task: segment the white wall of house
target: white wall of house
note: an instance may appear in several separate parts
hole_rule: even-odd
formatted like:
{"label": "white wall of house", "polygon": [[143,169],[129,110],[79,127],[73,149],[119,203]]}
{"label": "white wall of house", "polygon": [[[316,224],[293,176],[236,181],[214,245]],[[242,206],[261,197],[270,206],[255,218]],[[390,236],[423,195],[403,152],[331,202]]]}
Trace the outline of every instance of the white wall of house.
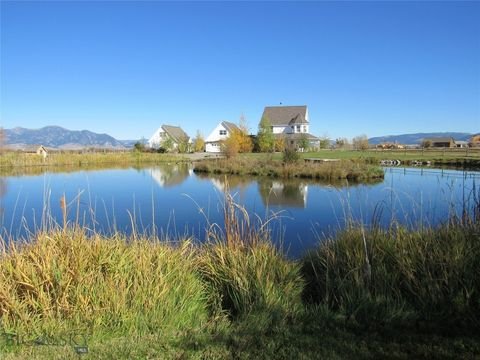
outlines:
{"label": "white wall of house", "polygon": [[309,125],[307,124],[298,124],[293,125],[278,125],[272,126],[272,130],[273,134],[280,134],[285,133],[283,134],[302,133],[309,133]]}
{"label": "white wall of house", "polygon": [[165,138],[167,136],[164,130],[160,127],[152,136],[148,141],[147,143],[150,148],[158,148],[160,147],[162,142]]}
{"label": "white wall of house", "polygon": [[221,146],[220,142],[223,140],[227,139],[229,135],[230,135],[228,130],[221,124],[223,123],[219,123],[215,128],[205,140],[205,151],[208,152],[212,152],[216,153],[221,152]]}
{"label": "white wall of house", "polygon": [[220,153],[221,151],[221,143],[219,142],[207,142],[209,143],[205,143],[205,151],[211,153]]}

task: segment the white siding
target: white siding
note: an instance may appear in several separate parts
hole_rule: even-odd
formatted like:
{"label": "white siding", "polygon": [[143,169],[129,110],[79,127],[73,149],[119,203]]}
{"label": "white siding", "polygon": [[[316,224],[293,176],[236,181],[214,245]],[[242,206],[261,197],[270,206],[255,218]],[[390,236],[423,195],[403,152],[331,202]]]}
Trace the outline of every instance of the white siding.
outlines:
{"label": "white siding", "polygon": [[147,143],[149,147],[154,148],[158,148],[163,140],[165,135],[165,133],[161,127],[152,135],[152,136],[148,141]]}
{"label": "white siding", "polygon": [[221,147],[219,142],[207,142],[205,146],[205,150],[206,152],[215,153],[220,153],[221,151]]}
{"label": "white siding", "polygon": [[230,135],[228,130],[222,125],[222,122],[220,122],[205,140],[206,145],[205,147],[205,151],[208,152],[218,153],[221,152],[220,140],[221,141],[227,139]]}

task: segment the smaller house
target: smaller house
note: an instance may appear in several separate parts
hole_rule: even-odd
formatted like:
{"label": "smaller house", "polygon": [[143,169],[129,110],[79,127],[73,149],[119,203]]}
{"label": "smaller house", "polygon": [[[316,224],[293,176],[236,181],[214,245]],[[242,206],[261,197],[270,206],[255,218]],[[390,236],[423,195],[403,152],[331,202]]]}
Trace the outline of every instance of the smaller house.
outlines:
{"label": "smaller house", "polygon": [[431,146],[429,147],[444,148],[452,148],[456,146],[455,143],[454,139],[451,137],[437,137],[435,138],[427,138],[423,140],[423,144],[427,144],[427,143]]}
{"label": "smaller house", "polygon": [[455,146],[458,148],[467,148],[469,146],[467,141],[455,141]]}
{"label": "smaller house", "polygon": [[171,150],[177,150],[180,144],[185,144],[188,148],[192,141],[185,131],[178,126],[162,125],[152,136],[147,143],[150,148],[159,148],[164,147],[167,141],[171,140],[172,144],[170,145],[173,147]]}
{"label": "smaller house", "polygon": [[222,152],[222,148],[221,146],[223,141],[229,137],[233,131],[240,130],[236,124],[226,121],[221,121],[215,128],[205,140],[205,152],[216,153]]}
{"label": "smaller house", "polygon": [[42,145],[37,145],[28,145],[22,148],[22,150],[24,153],[28,153],[40,155],[44,156],[48,155],[48,150]]}
{"label": "smaller house", "polygon": [[45,159],[48,155],[48,152],[46,148],[42,145],[41,145],[36,149],[36,154],[38,155],[42,155]]}

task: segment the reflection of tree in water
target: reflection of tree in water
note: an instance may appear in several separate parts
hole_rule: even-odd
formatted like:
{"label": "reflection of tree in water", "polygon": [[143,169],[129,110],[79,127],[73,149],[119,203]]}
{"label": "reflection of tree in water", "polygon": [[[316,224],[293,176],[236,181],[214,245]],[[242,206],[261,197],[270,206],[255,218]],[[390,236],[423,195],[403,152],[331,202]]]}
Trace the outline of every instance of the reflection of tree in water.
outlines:
{"label": "reflection of tree in water", "polygon": [[162,187],[166,187],[178,185],[185,181],[185,179],[191,174],[191,170],[188,164],[176,164],[174,165],[164,165],[153,168],[147,170],[156,182]]}
{"label": "reflection of tree in water", "polygon": [[259,191],[263,202],[265,206],[277,206],[279,205],[293,207],[305,207],[307,198],[308,186],[306,183],[296,180],[286,180],[265,178],[258,181]]}

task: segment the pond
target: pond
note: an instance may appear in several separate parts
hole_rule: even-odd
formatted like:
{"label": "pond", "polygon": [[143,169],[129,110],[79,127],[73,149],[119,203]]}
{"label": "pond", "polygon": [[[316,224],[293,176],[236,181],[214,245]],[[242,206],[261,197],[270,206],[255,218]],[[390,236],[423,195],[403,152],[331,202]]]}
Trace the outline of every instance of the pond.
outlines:
{"label": "pond", "polygon": [[223,223],[223,202],[226,183],[236,202],[245,208],[252,219],[272,219],[269,224],[274,240],[283,246],[289,256],[297,257],[326,237],[343,228],[350,219],[369,226],[375,223],[387,227],[394,221],[409,227],[436,225],[447,220],[452,214],[461,215],[464,206],[472,206],[478,193],[478,183],[480,172],[413,168],[385,168],[385,178],[376,182],[358,183],[343,181],[332,183],[271,178],[235,177],[196,175],[189,164],[177,164],[141,168],[79,169],[36,170],[36,173],[4,174],[0,178],[0,227],[4,238],[19,239],[40,228],[63,223],[61,199],[65,195],[68,222],[78,222],[89,230],[107,234],[117,231],[129,234],[133,231],[159,234],[173,238],[191,235],[203,242],[208,226]]}

